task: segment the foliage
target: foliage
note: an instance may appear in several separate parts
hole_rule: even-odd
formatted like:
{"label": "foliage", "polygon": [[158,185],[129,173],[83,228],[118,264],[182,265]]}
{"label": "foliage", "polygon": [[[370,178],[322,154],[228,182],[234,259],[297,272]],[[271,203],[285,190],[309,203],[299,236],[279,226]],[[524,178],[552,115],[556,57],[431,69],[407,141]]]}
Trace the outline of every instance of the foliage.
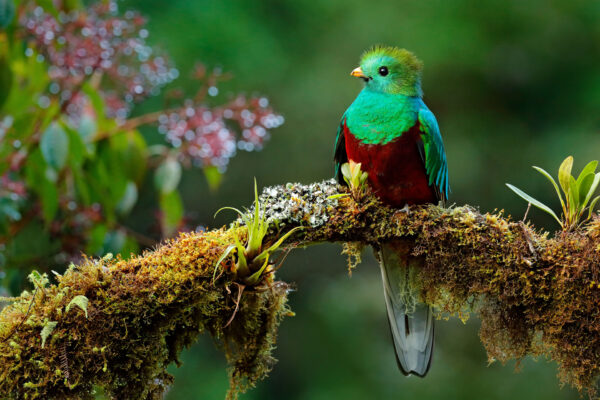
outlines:
{"label": "foliage", "polygon": [[368,173],[361,170],[361,163],[357,163],[351,160],[347,163],[342,164],[341,168],[341,172],[344,180],[350,188],[353,193],[357,195],[365,194],[364,193],[366,189],[366,184],[368,176]]}
{"label": "foliage", "polygon": [[[558,178],[564,197],[561,193],[557,184],[550,174],[540,167],[532,167],[547,178],[554,187],[558,198],[562,207],[562,216],[561,220],[551,208],[522,191],[511,184],[507,184],[508,187],[525,200],[553,216],[556,221],[560,224],[563,230],[572,230],[580,226],[592,217],[593,210],[600,196],[592,198],[600,182],[600,173],[595,172],[599,161],[591,161],[585,166],[576,179],[571,173],[573,162],[573,157],[569,156],[562,163],[558,172]],[[586,219],[582,219],[586,211],[588,211]]]}
{"label": "foliage", "polygon": [[[172,94],[159,110],[134,117],[132,113],[134,105],[156,94],[180,75],[166,53],[148,44],[149,33],[144,18],[134,11],[120,13],[116,1],[103,1],[86,7],[79,1],[6,0],[1,3],[0,24],[5,27],[0,34],[0,276],[9,275],[3,283],[18,291],[26,269],[35,263],[44,269],[80,260],[82,251],[88,254],[120,253],[127,257],[141,246],[147,247],[189,226],[178,189],[182,168],[203,168],[213,189],[217,187],[228,162],[238,149],[246,151],[260,150],[272,129],[282,124],[283,119],[272,110],[266,98],[237,95],[228,100],[217,100],[219,82],[230,78],[219,69],[210,70],[199,63],[195,69],[196,93],[190,98]],[[156,229],[150,235],[137,233],[127,225],[128,217],[140,201],[141,188],[153,173],[156,190]],[[157,140],[143,136],[137,128],[148,124],[157,126]]]}
{"label": "foliage", "polygon": [[233,256],[236,260],[231,269],[231,272],[235,278],[240,280],[247,285],[256,285],[262,281],[266,273],[273,273],[275,269],[273,263],[270,262],[271,255],[280,248],[284,241],[298,230],[303,229],[297,226],[269,243],[265,241],[269,228],[264,210],[259,202],[256,181],[255,182],[254,189],[255,197],[253,210],[244,213],[237,209],[230,207],[221,208],[218,212],[224,209],[229,209],[237,212],[242,220],[247,231],[247,237],[246,244],[243,244],[241,239],[236,232],[239,231],[237,221],[235,224],[234,235],[234,243],[227,247],[215,266],[215,273],[216,275],[217,269],[226,258]]}

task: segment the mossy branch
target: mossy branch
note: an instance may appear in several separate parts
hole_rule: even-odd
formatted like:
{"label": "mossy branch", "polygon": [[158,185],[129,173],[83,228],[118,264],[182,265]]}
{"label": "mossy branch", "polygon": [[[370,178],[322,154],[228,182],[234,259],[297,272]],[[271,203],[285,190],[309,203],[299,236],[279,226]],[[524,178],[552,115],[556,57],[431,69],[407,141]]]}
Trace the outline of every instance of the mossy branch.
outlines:
{"label": "mossy branch", "polygon": [[[50,285],[38,274],[33,292],[25,292],[0,312],[0,398],[92,398],[96,386],[113,398],[159,399],[172,380],[165,368],[203,332],[209,332],[228,357],[232,379],[231,398],[265,376],[275,361],[271,356],[280,319],[290,313],[286,305],[288,284],[276,281],[269,272],[258,286],[244,288],[232,280],[232,257],[223,262],[213,282],[214,267],[226,248],[234,243],[234,234],[245,240],[244,228],[227,228],[205,232],[183,234],[138,257],[125,260],[110,258],[87,260],[57,278],[58,284]],[[442,312],[464,317],[474,311],[482,319],[481,338],[491,360],[520,359],[526,355],[545,355],[558,362],[561,380],[594,395],[594,383],[600,372],[600,322],[599,314],[600,276],[600,218],[595,217],[584,229],[558,234],[552,238],[522,222],[511,221],[500,214],[481,214],[469,206],[446,208],[435,206],[412,207],[409,214],[383,206],[368,193],[356,201],[332,181],[309,185],[291,185],[266,188],[261,198],[270,228],[269,241],[297,226],[304,226],[287,241],[297,247],[324,241],[350,243],[344,249],[352,255],[363,245],[377,246],[381,241],[402,239],[415,257],[424,257],[425,266],[421,272],[424,298]]]}

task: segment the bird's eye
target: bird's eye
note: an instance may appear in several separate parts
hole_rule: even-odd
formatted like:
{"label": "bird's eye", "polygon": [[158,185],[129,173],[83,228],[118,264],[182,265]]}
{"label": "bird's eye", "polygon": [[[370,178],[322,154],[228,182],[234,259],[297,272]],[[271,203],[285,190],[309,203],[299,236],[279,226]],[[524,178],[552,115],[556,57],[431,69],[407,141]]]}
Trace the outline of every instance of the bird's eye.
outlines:
{"label": "bird's eye", "polygon": [[385,66],[381,66],[383,67],[380,67],[378,71],[381,76],[385,76],[388,75],[389,72],[387,67]]}

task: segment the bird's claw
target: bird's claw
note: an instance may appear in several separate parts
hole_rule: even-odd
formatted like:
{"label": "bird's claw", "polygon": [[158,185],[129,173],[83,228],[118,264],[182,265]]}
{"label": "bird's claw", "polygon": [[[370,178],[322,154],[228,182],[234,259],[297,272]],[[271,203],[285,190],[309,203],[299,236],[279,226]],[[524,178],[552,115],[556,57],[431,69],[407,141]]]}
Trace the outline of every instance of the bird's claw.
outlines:
{"label": "bird's claw", "polygon": [[404,204],[406,205],[401,209],[400,208],[399,212],[403,212],[407,214],[408,215],[410,215],[410,208],[408,204]]}

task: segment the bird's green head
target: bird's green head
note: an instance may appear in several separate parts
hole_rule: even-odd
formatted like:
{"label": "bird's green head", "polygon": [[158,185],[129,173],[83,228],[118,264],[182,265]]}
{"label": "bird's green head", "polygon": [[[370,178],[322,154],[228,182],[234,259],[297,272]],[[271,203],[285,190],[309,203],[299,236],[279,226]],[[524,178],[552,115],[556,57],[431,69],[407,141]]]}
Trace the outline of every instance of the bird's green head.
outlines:
{"label": "bird's green head", "polygon": [[360,66],[352,71],[350,75],[361,78],[366,82],[366,88],[374,91],[392,94],[400,94],[408,96],[422,96],[421,83],[421,79],[422,63],[414,54],[404,49],[392,47],[377,46],[365,52],[361,57]]}

